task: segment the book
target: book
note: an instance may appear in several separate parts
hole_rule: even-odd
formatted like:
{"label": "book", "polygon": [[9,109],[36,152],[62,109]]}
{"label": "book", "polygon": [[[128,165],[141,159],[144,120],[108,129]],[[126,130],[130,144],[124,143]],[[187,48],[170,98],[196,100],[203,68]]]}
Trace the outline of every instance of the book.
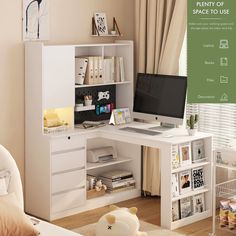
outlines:
{"label": "book", "polygon": [[191,177],[191,170],[185,170],[187,171],[183,171],[179,173],[179,184],[180,194],[183,194],[188,192],[192,190]]}
{"label": "book", "polygon": [[99,58],[97,57],[93,57],[93,70],[94,74],[93,78],[94,80],[93,79],[93,84],[98,84],[99,82]]}
{"label": "book", "polygon": [[204,141],[205,140],[197,140],[192,142],[192,162],[200,162],[205,160],[206,159],[205,156]]}
{"label": "book", "polygon": [[190,143],[184,143],[186,144],[181,144],[179,145],[180,161],[181,166],[185,166],[190,165],[192,164],[191,151],[191,147]]}
{"label": "book", "polygon": [[179,196],[179,181],[178,174],[172,174],[172,196],[175,197]]}
{"label": "book", "polygon": [[191,197],[187,197],[187,198],[180,199],[180,218],[182,219],[188,217],[192,215],[192,210]]}
{"label": "book", "polygon": [[180,219],[180,215],[179,206],[179,201],[176,201],[172,203],[172,222],[176,221]]}
{"label": "book", "polygon": [[88,59],[86,58],[75,58],[75,84],[79,84],[80,85],[84,83],[87,67],[88,63]]}
{"label": "book", "polygon": [[104,184],[108,187],[115,188],[115,187],[119,187],[129,185],[135,183],[135,179],[134,178],[130,178],[126,180],[122,180],[115,182],[108,181],[104,180],[101,176],[100,178]]}
{"label": "book", "polygon": [[112,189],[107,189],[106,192],[109,193],[114,193],[130,190],[135,189],[135,185],[131,185],[129,186],[124,187],[115,189],[110,190]]}
{"label": "book", "polygon": [[102,56],[99,56],[98,59],[98,82],[99,84],[104,83],[103,74],[103,68],[104,60]]}
{"label": "book", "polygon": [[172,169],[176,169],[180,167],[179,151],[178,148],[179,148],[178,145],[172,145],[171,158],[172,156]]}
{"label": "book", "polygon": [[192,203],[193,207],[193,214],[195,214],[200,213],[205,211],[205,204],[204,193],[196,195],[195,194],[192,198],[193,204]]}
{"label": "book", "polygon": [[200,167],[192,169],[192,186],[193,190],[204,188],[205,183],[204,178],[204,169],[203,167]]}
{"label": "book", "polygon": [[115,57],[115,69],[116,73],[115,78],[115,82],[120,82],[121,81],[120,68],[120,58],[119,57]]}
{"label": "book", "polygon": [[103,79],[103,83],[109,83],[113,82],[112,79],[112,60],[108,58],[105,58],[103,61],[103,72],[102,72],[103,74],[102,75]]}
{"label": "book", "polygon": [[116,178],[110,178],[102,176],[102,177],[104,180],[108,180],[112,182],[116,182],[121,180],[128,179],[132,178],[134,176],[131,174],[129,175],[128,175]]}

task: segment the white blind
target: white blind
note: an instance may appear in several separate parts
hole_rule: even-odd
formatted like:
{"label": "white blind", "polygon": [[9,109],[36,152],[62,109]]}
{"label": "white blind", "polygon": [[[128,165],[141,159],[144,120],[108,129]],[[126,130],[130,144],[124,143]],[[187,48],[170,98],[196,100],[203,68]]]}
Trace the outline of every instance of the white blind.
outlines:
{"label": "white blind", "polygon": [[[232,139],[236,139],[236,104],[187,104],[186,111],[186,119],[192,114],[199,114],[198,131],[206,132],[214,134],[213,143],[215,147],[224,147],[231,146]],[[187,75],[187,40],[185,34],[185,39],[183,44],[180,57],[179,68],[180,75]]]}

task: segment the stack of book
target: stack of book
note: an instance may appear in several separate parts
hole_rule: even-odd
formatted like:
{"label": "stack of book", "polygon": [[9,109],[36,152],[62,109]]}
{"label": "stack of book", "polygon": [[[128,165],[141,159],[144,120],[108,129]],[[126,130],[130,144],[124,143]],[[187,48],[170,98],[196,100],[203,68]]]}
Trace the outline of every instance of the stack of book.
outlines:
{"label": "stack of book", "polygon": [[124,191],[134,189],[135,187],[135,180],[133,176],[132,172],[123,170],[114,170],[102,174],[100,177],[100,178],[102,181],[107,187],[107,191],[108,193],[112,193]]}

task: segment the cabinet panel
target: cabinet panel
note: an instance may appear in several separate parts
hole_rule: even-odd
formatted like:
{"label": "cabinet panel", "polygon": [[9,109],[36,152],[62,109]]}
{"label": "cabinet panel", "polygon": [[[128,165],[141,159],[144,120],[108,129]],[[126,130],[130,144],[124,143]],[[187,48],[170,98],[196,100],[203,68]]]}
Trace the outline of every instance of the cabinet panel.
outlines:
{"label": "cabinet panel", "polygon": [[86,200],[86,195],[85,186],[84,188],[80,189],[73,190],[68,192],[52,196],[52,203],[51,210],[52,208],[52,213],[55,213],[63,211],[74,208],[80,206],[84,204]]}
{"label": "cabinet panel", "polygon": [[52,155],[52,173],[58,172],[65,171],[72,169],[83,167],[85,167],[86,157],[86,153],[84,147],[83,149],[75,151],[71,151],[59,154],[56,154]]}
{"label": "cabinet panel", "polygon": [[66,136],[58,138],[55,138],[51,140],[51,152],[60,152],[60,151],[76,149],[80,148],[85,147],[85,139],[79,135],[80,136],[75,136],[71,135],[73,136]]}
{"label": "cabinet panel", "polygon": [[79,170],[65,173],[61,174],[57,174],[52,176],[52,193],[56,193],[73,189],[85,186],[86,182],[86,178],[85,169],[81,170]]}
{"label": "cabinet panel", "polygon": [[73,46],[45,46],[43,52],[43,109],[56,108],[66,107],[70,107],[74,106],[75,102],[74,82],[75,80],[75,54]]}

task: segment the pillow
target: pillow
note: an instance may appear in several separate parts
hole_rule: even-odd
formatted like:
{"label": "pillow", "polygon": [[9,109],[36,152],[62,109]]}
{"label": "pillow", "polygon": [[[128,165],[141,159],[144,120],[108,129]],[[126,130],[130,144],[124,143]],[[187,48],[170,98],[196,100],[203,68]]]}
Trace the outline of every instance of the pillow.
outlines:
{"label": "pillow", "polygon": [[0,235],[3,236],[35,236],[39,235],[39,233],[34,227],[30,220],[25,214],[19,206],[17,199],[14,193],[13,193],[1,196],[0,197]]}
{"label": "pillow", "polygon": [[8,188],[10,180],[10,172],[6,170],[1,170],[0,173],[0,196],[3,195],[7,194],[8,192]]}

